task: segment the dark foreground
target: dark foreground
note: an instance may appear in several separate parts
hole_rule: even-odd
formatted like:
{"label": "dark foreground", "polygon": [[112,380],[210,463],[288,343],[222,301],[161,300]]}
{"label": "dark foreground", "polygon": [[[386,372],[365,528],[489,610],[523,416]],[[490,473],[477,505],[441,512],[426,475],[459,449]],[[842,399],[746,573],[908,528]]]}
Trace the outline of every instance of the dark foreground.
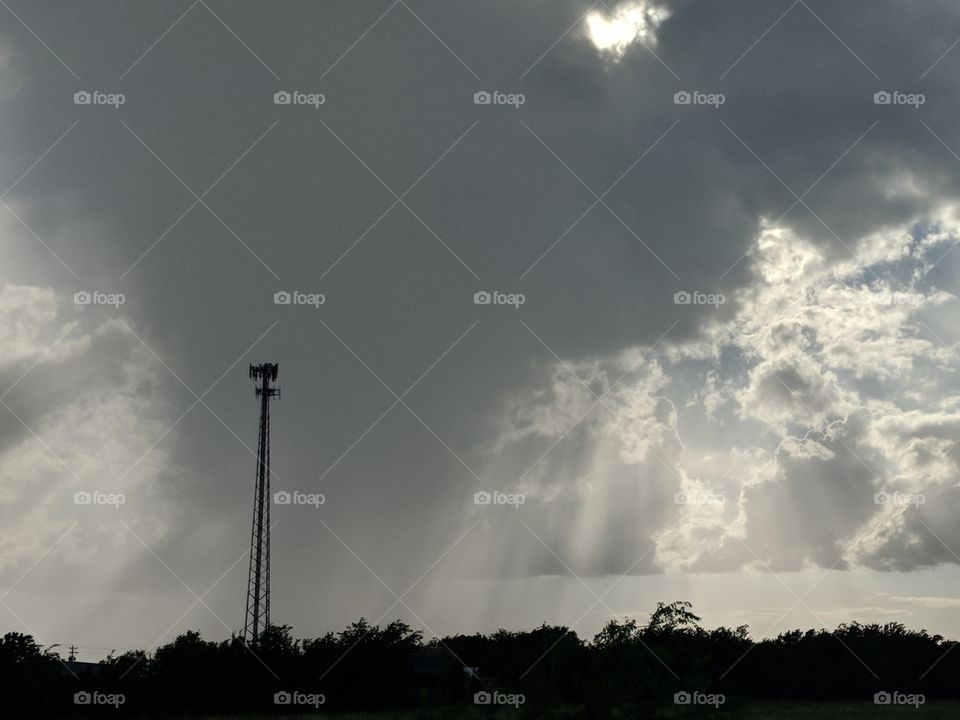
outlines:
{"label": "dark foreground", "polygon": [[327,717],[339,720],[386,719],[525,718],[788,718],[960,718],[960,643],[892,623],[881,625],[842,624],[835,630],[789,631],[773,639],[751,640],[747,627],[704,629],[687,602],[659,604],[645,625],[633,619],[612,620],[591,640],[580,639],[570,628],[543,625],[532,630],[449,636],[424,643],[421,633],[397,620],[382,628],[361,620],[339,633],[297,640],[288,627],[271,626],[249,645],[238,638],[213,643],[190,631],[151,652],[133,651],[95,663],[65,662],[27,636],[9,632],[0,641],[0,717],[205,718],[219,720],[234,717]]}
{"label": "dark foreground", "polygon": [[[747,703],[714,709],[662,709],[647,717],[669,720],[681,720],[685,718],[715,718],[719,720],[834,720],[887,720],[913,718],[925,720],[954,720],[960,717],[960,702],[931,702],[919,707],[886,707],[860,703]],[[616,710],[599,712],[572,708],[556,708],[541,714],[532,708],[512,709],[466,708],[459,707],[411,712],[390,712],[278,715],[225,715],[203,716],[197,720],[459,720],[528,720],[534,718],[549,720],[571,720],[613,718],[635,720],[637,716]]]}

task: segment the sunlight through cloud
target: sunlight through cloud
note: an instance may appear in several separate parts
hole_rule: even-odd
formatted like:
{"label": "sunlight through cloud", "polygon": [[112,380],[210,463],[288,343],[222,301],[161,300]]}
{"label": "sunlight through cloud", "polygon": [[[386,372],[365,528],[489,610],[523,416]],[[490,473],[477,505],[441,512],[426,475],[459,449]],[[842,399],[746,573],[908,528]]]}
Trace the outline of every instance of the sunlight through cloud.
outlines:
{"label": "sunlight through cloud", "polygon": [[647,44],[656,43],[656,31],[662,22],[669,17],[669,12],[663,8],[654,6],[642,1],[637,2],[627,2],[617,6],[612,12],[592,12],[586,17],[587,32],[590,39],[598,50],[611,55],[618,59],[622,57],[633,43],[637,41]]}

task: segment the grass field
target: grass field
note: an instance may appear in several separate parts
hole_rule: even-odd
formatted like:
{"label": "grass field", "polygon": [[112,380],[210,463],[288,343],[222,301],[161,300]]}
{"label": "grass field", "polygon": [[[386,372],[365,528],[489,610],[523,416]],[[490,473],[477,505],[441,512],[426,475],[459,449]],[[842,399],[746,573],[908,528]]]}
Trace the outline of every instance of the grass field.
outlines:
{"label": "grass field", "polygon": [[[651,717],[666,720],[682,720],[686,718],[716,718],[722,720],[830,720],[887,720],[913,718],[936,720],[955,720],[960,717],[960,702],[932,702],[917,708],[910,706],[876,706],[871,703],[751,703],[725,706],[719,709],[707,708],[670,708],[661,710]],[[542,714],[530,706],[519,710],[473,707],[413,712],[401,712],[293,715],[285,716],[224,716],[206,717],[201,720],[304,720],[498,720],[517,719],[569,720],[580,719],[601,720],[608,717],[618,720],[642,720],[634,713],[606,714],[584,709],[580,710],[554,711]]]}
{"label": "grass field", "polygon": [[946,720],[950,718],[960,718],[960,703],[952,702],[932,703],[916,708],[912,706],[877,706],[871,703],[753,703],[723,708],[718,711],[710,709],[703,710],[698,713],[678,712],[663,713],[657,717],[670,718],[715,717],[719,719],[770,720],[826,720],[836,718],[840,720],[886,720],[910,718],[921,718],[935,720]]}

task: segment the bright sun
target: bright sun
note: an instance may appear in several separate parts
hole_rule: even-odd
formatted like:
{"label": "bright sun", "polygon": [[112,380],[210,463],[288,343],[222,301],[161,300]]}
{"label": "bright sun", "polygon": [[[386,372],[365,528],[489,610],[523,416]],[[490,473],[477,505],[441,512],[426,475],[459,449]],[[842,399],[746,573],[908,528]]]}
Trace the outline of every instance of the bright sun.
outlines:
{"label": "bright sun", "polygon": [[588,36],[597,48],[618,58],[622,57],[630,45],[636,41],[650,44],[656,41],[655,33],[660,24],[670,16],[668,11],[641,1],[627,2],[616,7],[612,13],[592,12],[586,18]]}

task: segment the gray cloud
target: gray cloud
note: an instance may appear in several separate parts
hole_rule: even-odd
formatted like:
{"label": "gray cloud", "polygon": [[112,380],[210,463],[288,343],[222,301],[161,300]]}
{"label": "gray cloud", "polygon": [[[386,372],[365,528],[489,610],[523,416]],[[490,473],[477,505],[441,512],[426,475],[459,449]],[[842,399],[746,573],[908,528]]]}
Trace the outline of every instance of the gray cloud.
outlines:
{"label": "gray cloud", "polygon": [[[585,2],[413,3],[391,4],[289,3],[282,12],[258,3],[197,5],[144,54],[190,5],[14,7],[60,59],[15,21],[0,33],[0,148],[11,214],[2,209],[3,319],[24,304],[6,293],[33,293],[32,314],[0,328],[3,375],[13,382],[68,322],[78,360],[39,363],[9,403],[32,426],[94,393],[106,403],[126,399],[132,449],[151,445],[211,385],[207,395],[148,456],[155,476],[166,478],[178,532],[159,519],[149,539],[188,584],[203,590],[246,549],[255,411],[244,363],[279,361],[285,397],[275,411],[276,486],[326,493],[322,515],[279,513],[275,577],[296,578],[297,597],[282,610],[298,625],[325,626],[357,609],[349,589],[320,609],[308,598],[358,579],[356,561],[319,522],[320,518],[391,584],[409,584],[478,517],[478,527],[440,568],[450,576],[522,576],[565,572],[555,553],[581,575],[682,569],[733,571],[757,561],[736,538],[777,570],[829,564],[905,569],[955,560],[921,523],[958,548],[939,511],[954,506],[954,366],[954,218],[960,152],[952,52],[928,70],[960,33],[960,19],[947,1],[904,10],[897,2],[799,3],[753,46],[790,4],[669,2],[648,49],[634,42],[616,62],[596,49],[582,23],[562,35],[591,5]],[[156,582],[175,617],[183,588],[144,557],[109,578],[126,592]],[[83,288],[126,293],[128,304],[93,327],[66,300]],[[530,500],[517,513],[479,514],[470,499],[480,489],[526,492]],[[873,492],[923,487],[931,501],[922,507],[876,508]],[[226,578],[214,605],[224,617],[238,618],[242,571]],[[73,105],[73,93],[83,89],[125,93],[121,109]],[[480,89],[524,93],[520,109],[472,104]],[[276,90],[324,93],[320,108],[273,105]],[[273,305],[277,290],[324,293],[321,308]],[[521,309],[472,304],[479,290],[525,294]],[[720,109],[673,104],[679,90],[724,93]],[[880,90],[925,93],[921,108],[873,104]],[[3,421],[5,452],[17,452],[29,435],[9,413]],[[723,293],[722,307],[675,305],[674,293]],[[676,493],[723,495],[717,505],[677,504]],[[168,368],[111,320],[121,315]],[[47,441],[60,454],[84,437],[67,434]],[[124,444],[105,436],[86,439],[91,452]],[[23,492],[12,513],[37,506],[37,494]],[[878,301],[891,292],[904,292],[915,304]],[[604,391],[604,400],[567,435],[567,430]],[[123,456],[101,472],[122,473]]]}

